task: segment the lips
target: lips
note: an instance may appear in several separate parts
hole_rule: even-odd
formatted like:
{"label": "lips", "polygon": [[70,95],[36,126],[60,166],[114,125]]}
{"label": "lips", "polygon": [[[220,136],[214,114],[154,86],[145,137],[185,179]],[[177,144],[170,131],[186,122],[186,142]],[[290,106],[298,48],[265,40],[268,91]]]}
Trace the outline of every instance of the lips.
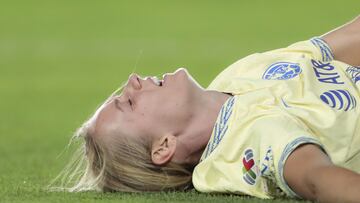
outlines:
{"label": "lips", "polygon": [[152,77],[150,78],[153,83],[158,86],[163,86],[164,82],[164,80],[160,80],[156,77]]}

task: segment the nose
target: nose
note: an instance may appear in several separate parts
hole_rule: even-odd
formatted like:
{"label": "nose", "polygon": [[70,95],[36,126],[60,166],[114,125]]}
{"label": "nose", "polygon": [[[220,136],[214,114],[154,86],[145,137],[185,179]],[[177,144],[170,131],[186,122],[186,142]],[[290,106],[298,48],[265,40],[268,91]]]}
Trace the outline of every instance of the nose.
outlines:
{"label": "nose", "polygon": [[139,76],[136,74],[134,73],[129,76],[128,85],[132,87],[134,89],[138,90],[142,88],[142,86],[140,82]]}

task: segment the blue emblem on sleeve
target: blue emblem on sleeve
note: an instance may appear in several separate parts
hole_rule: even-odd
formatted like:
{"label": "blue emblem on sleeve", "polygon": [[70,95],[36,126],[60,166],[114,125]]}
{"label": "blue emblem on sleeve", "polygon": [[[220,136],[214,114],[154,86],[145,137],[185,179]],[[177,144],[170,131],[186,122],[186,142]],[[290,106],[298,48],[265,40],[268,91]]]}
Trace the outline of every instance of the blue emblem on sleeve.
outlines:
{"label": "blue emblem on sleeve", "polygon": [[346,73],[348,73],[350,75],[351,79],[355,85],[359,80],[360,82],[360,67],[357,67],[351,66],[346,69]]}
{"label": "blue emblem on sleeve", "polygon": [[356,107],[357,103],[357,102],[354,96],[350,94],[350,92],[346,90],[340,90],[332,90],[325,92],[321,95],[320,94],[320,99],[325,103],[332,108],[337,108],[337,110],[341,110],[348,111],[350,108],[350,110]]}
{"label": "blue emblem on sleeve", "polygon": [[313,44],[320,50],[322,57],[322,61],[327,62],[328,62],[334,59],[334,56],[330,48],[325,41],[318,37],[315,37],[310,40],[312,44]]}
{"label": "blue emblem on sleeve", "polygon": [[300,74],[302,70],[301,69],[299,65],[300,64],[295,63],[285,62],[280,62],[272,64],[270,67],[267,68],[267,69],[264,74],[263,73],[262,79],[269,80],[287,80],[295,77]]}

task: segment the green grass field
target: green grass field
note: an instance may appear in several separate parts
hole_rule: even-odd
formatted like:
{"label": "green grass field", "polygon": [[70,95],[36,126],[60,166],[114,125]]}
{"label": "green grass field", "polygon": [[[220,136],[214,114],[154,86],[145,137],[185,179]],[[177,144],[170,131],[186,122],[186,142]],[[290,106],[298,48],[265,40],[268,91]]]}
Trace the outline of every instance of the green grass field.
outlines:
{"label": "green grass field", "polygon": [[190,72],[205,87],[223,69],[234,61],[251,53],[277,48],[321,34],[351,19],[359,14],[360,0],[330,1],[213,1],[158,1],[114,1],[75,1],[33,0],[29,1],[9,0],[2,0],[0,4],[0,157],[0,202],[193,202],[298,202],[291,200],[282,200],[262,201],[252,198],[228,195],[217,195],[201,194],[194,191],[186,193],[102,194],[92,192],[75,194],[47,192],[43,189],[64,166],[69,156],[68,152],[58,157],[66,145],[72,133],[95,109],[110,93],[125,81],[132,71],[145,75],[159,75],[165,72],[173,71],[178,67],[187,67]]}

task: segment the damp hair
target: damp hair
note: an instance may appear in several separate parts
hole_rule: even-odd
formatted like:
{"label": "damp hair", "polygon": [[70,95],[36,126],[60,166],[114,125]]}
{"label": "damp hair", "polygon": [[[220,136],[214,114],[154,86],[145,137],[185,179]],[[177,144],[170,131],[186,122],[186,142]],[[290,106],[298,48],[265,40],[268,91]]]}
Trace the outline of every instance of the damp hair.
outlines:
{"label": "damp hair", "polygon": [[[192,172],[193,168],[186,165],[178,164],[171,161],[163,165],[156,165],[152,162],[151,155],[151,140],[141,139],[134,136],[129,137],[118,135],[110,137],[111,141],[106,142],[104,139],[98,139],[102,136],[95,136],[90,133],[90,118],[76,131],[70,141],[70,145],[77,144],[77,148],[72,158],[69,163],[63,170],[52,182],[49,186],[49,190],[62,191],[77,192],[93,190],[105,192],[113,192],[117,191],[124,192],[150,192],[161,191],[186,190],[192,188]],[[121,91],[121,87],[110,96],[110,99],[116,92]],[[105,103],[110,100],[108,98]]]}

